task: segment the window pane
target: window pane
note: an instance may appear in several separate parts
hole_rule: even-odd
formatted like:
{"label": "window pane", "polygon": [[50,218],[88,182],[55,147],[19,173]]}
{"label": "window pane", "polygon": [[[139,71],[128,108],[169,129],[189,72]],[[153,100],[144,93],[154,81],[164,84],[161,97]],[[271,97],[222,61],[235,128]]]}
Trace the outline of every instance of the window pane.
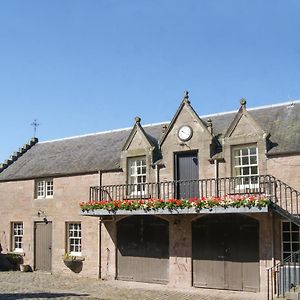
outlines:
{"label": "window pane", "polygon": [[240,152],[240,150],[234,150],[234,155],[235,157],[239,156]]}
{"label": "window pane", "polygon": [[256,154],[256,148],[250,148],[250,154]]}
{"label": "window pane", "polygon": [[290,238],[290,233],[288,232],[284,232],[283,235],[283,241],[288,242],[290,241],[291,237]]}
{"label": "window pane", "polygon": [[292,235],[292,239],[294,242],[298,242],[299,240],[299,232],[293,232]]}
{"label": "window pane", "polygon": [[290,222],[282,222],[282,226],[284,231],[290,231]]}
{"label": "window pane", "polygon": [[242,155],[245,156],[243,155],[248,155],[248,148],[244,148],[240,150],[242,150]]}
{"label": "window pane", "polygon": [[258,173],[258,169],[256,165],[255,167],[251,167],[251,174],[253,175],[257,175]]}
{"label": "window pane", "polygon": [[292,243],[292,251],[294,252],[299,250],[299,243]]}
{"label": "window pane", "polygon": [[290,243],[284,243],[283,246],[283,251],[287,252],[285,251],[291,251]]}
{"label": "window pane", "polygon": [[257,157],[255,156],[250,156],[250,164],[257,164]]}
{"label": "window pane", "polygon": [[242,157],[242,165],[249,165],[249,157]]}
{"label": "window pane", "polygon": [[244,175],[249,175],[249,169],[247,166],[246,168],[242,168],[243,174]]}

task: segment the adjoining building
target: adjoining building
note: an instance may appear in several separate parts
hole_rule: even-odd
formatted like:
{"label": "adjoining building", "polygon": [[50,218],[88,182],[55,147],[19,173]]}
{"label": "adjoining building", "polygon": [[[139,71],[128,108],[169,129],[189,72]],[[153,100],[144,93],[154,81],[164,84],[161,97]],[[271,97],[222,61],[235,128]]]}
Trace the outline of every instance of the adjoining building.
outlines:
{"label": "adjoining building", "polygon": [[[299,250],[300,128],[300,101],[247,109],[245,100],[241,99],[239,111],[200,117],[192,107],[187,92],[171,122],[141,126],[141,118],[136,117],[134,127],[40,143],[35,138],[23,147],[1,166],[0,177],[0,195],[1,207],[0,230],[2,234],[0,242],[4,252],[15,252],[24,255],[24,261],[36,270],[87,276],[109,280],[125,280],[165,284],[178,287],[199,287],[247,291],[266,293],[272,281],[266,270]],[[67,267],[63,260],[66,255],[80,261],[80,267],[74,272]],[[79,205],[83,202],[89,202],[91,208],[81,210]],[[105,209],[110,203],[114,203],[113,209]],[[126,205],[140,205],[133,209]],[[209,204],[199,209],[204,202]]]}

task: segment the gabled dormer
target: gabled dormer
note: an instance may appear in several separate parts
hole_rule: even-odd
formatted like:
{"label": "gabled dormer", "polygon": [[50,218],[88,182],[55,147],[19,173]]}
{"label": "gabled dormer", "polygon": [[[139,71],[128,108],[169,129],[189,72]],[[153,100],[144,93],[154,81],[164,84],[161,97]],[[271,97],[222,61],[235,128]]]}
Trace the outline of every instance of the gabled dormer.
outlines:
{"label": "gabled dormer", "polygon": [[[241,177],[241,181],[252,184],[256,184],[257,183],[250,182],[250,177],[266,173],[266,162],[267,142],[269,135],[246,109],[246,99],[240,99],[240,107],[234,118],[230,124],[222,140],[223,151],[225,160],[225,176],[232,176]],[[249,179],[247,179],[248,175]]]}
{"label": "gabled dormer", "polygon": [[212,146],[214,138],[210,127],[200,118],[191,105],[188,92],[185,92],[183,99],[160,141],[160,148],[162,155],[163,167],[160,172],[161,177],[160,180],[168,180],[172,179],[180,181],[189,180],[197,180],[203,178],[208,178],[213,176],[213,169],[210,164],[210,160],[212,155]]}
{"label": "gabled dormer", "polygon": [[135,118],[135,123],[121,151],[121,166],[125,174],[127,183],[132,185],[132,189],[129,194],[133,197],[136,196],[141,196],[144,188],[143,183],[150,182],[155,180],[155,174],[153,170],[153,163],[157,155],[157,143],[154,138],[147,134],[143,128],[141,124],[141,120],[140,116]]}
{"label": "gabled dormer", "polygon": [[234,118],[226,132],[224,136],[224,139],[232,138],[239,138],[243,136],[248,138],[253,137],[266,136],[266,133],[261,127],[249,113],[246,108],[246,100],[241,98],[240,103],[240,108]]}
{"label": "gabled dormer", "polygon": [[[185,91],[184,97],[181,103],[172,119],[160,141],[160,148],[163,148],[164,143],[169,139],[175,139],[179,142],[188,144],[188,141],[194,137],[199,138],[200,135],[204,139],[212,139],[212,134],[208,129],[206,124],[198,115],[193,108],[190,103],[189,96],[189,92]],[[188,129],[183,132],[178,130],[184,126],[191,128],[190,132]]]}

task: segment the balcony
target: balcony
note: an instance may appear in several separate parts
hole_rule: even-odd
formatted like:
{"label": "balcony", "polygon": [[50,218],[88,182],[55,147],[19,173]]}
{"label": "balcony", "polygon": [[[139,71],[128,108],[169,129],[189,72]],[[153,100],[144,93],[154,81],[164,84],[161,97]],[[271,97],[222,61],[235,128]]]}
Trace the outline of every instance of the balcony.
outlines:
{"label": "balcony", "polygon": [[[269,210],[268,205],[255,204],[255,199],[266,199],[270,202],[278,202],[277,196],[278,186],[276,180],[273,176],[265,175],[257,176],[229,177],[214,179],[188,180],[186,181],[167,181],[155,183],[125,184],[116,185],[96,186],[90,187],[90,198],[86,205],[82,205],[82,215],[89,215],[100,216],[111,215],[152,214],[178,214],[213,213],[235,213],[266,212]],[[203,206],[197,202],[205,200],[208,204]],[[167,205],[163,202],[171,202],[173,203]],[[220,206],[214,204],[219,200]],[[230,203],[234,201],[241,201],[238,203]],[[242,199],[251,199],[247,202]],[[252,199],[253,203],[247,203]],[[161,204],[153,203],[155,201]],[[115,207],[112,203],[116,203]]]}
{"label": "balcony", "polygon": [[274,181],[272,176],[266,175],[258,175],[260,176],[229,177],[214,179],[193,180],[181,181],[167,181],[156,183],[124,184],[116,185],[96,186],[90,187],[90,201],[111,200],[120,200],[143,199],[157,198],[165,200],[172,199],[183,199],[207,197],[221,197],[227,195],[261,194],[267,194],[274,197]]}

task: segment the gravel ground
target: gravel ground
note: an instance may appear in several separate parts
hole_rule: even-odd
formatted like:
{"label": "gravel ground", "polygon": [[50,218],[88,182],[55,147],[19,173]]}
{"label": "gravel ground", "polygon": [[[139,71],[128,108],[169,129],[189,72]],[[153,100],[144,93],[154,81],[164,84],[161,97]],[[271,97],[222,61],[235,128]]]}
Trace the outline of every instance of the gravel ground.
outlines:
{"label": "gravel ground", "polygon": [[115,281],[109,282],[86,278],[77,278],[59,275],[54,275],[37,272],[30,273],[16,272],[0,272],[0,300],[34,299],[83,300],[143,300],[203,300],[219,300],[224,299],[229,300],[262,300],[267,298],[254,293],[213,290],[195,288],[181,289],[175,289],[161,285],[130,282]]}

